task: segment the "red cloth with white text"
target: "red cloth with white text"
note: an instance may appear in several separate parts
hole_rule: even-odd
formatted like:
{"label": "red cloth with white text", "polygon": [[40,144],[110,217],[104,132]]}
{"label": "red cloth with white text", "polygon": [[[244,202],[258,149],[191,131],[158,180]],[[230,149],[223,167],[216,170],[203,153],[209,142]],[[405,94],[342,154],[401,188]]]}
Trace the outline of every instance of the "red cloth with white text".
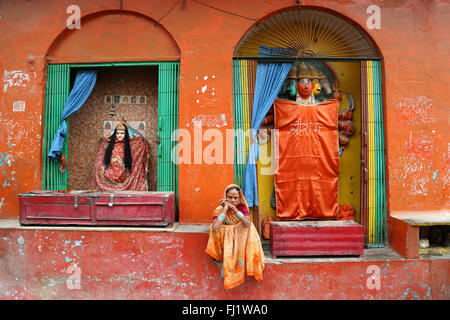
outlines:
{"label": "red cloth with white text", "polygon": [[338,187],[339,165],[338,122],[338,100],[332,99],[320,104],[312,105],[304,105],[288,100],[277,99],[274,103],[275,115],[275,133],[279,148],[274,152],[278,164],[275,174],[275,180],[277,207],[277,218],[281,220],[299,220],[307,218],[322,219],[336,218],[338,213]]}

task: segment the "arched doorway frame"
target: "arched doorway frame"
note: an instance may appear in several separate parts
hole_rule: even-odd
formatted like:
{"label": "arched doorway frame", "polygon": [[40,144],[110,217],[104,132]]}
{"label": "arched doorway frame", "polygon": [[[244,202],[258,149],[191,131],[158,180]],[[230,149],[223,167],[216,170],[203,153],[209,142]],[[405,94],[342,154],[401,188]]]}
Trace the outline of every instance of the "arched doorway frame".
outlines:
{"label": "arched doorway frame", "polygon": [[[235,143],[235,160],[234,173],[235,183],[242,186],[247,156],[250,143],[242,133],[251,128],[251,117],[255,80],[255,72],[258,61],[356,61],[360,63],[361,98],[361,180],[360,223],[364,226],[365,244],[369,247],[384,247],[387,242],[387,193],[385,155],[386,149],[384,122],[383,66],[383,59],[381,51],[371,36],[357,23],[348,17],[329,9],[315,6],[302,6],[301,10],[315,10],[328,13],[350,24],[368,39],[376,52],[376,56],[366,57],[285,57],[279,56],[275,57],[239,56],[238,51],[249,32],[268,19],[286,11],[299,10],[298,6],[286,8],[274,12],[258,20],[241,38],[235,50],[233,61],[234,127],[236,132]],[[261,223],[257,206],[253,211],[253,220],[261,231]]]}

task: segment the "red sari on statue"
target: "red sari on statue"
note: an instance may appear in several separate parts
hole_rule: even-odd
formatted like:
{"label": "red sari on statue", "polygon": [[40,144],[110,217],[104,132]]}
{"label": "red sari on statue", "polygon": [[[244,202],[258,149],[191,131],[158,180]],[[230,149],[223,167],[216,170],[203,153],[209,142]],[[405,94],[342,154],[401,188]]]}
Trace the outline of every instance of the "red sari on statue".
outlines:
{"label": "red sari on statue", "polygon": [[108,168],[105,168],[103,161],[106,149],[110,140],[107,138],[103,138],[98,152],[96,156],[93,172],[93,177],[90,189],[108,191],[121,191],[125,190],[140,191],[148,191],[147,176],[147,165],[149,157],[149,145],[144,138],[139,136],[130,139],[130,147],[132,158],[132,168],[128,173],[125,169],[124,160],[124,142],[116,140],[111,157],[111,162]]}

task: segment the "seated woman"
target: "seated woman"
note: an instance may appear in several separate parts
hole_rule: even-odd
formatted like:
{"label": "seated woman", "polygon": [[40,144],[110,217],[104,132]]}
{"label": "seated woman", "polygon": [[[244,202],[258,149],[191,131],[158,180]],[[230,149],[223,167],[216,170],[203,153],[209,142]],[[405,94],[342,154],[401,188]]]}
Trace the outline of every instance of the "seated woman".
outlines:
{"label": "seated woman", "polygon": [[237,185],[231,184],[225,189],[225,198],[219,201],[220,205],[215,209],[213,217],[214,220],[210,228],[209,238],[206,250],[207,253],[222,264],[224,281],[224,288],[230,289],[243,283],[246,275],[254,276],[257,281],[263,281],[262,273],[264,269],[264,255],[261,244],[259,235],[255,227],[250,220],[250,213],[241,189]]}
{"label": "seated woman", "polygon": [[149,143],[142,137],[138,136],[130,139],[129,131],[127,125],[121,121],[115,129],[112,135],[108,138],[102,138],[100,147],[95,159],[91,189],[95,190],[110,191],[120,191],[124,190],[143,191],[148,191],[147,176],[147,165],[149,157]]}

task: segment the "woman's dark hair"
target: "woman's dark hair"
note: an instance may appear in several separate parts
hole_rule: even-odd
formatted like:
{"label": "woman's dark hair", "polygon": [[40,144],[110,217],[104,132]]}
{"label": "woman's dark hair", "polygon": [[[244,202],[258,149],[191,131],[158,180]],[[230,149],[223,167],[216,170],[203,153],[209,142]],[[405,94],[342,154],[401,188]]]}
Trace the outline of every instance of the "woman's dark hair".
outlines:
{"label": "woman's dark hair", "polygon": [[229,192],[227,191],[236,190],[240,195],[240,191],[239,187],[232,187],[226,190],[226,194]]}
{"label": "woman's dark hair", "polygon": [[[124,148],[124,162],[125,168],[127,171],[131,171],[132,165],[132,157],[130,147],[130,141],[129,134],[127,126],[123,126],[125,127]],[[103,161],[107,169],[109,167],[111,160],[112,151],[113,151],[116,139],[116,136],[117,126],[110,138],[110,140],[106,150],[105,153]]]}

